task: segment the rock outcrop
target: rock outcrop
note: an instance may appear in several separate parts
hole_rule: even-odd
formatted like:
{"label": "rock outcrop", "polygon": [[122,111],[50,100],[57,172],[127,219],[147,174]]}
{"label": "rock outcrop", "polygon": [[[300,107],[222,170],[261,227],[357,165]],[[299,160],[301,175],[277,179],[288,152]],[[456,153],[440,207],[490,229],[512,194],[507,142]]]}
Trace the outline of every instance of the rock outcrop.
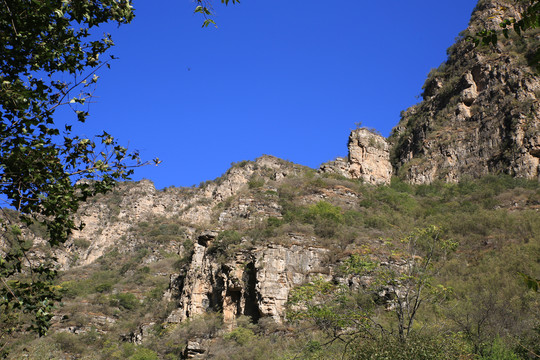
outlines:
{"label": "rock outcrop", "polygon": [[[528,61],[532,53],[537,50],[540,43],[540,33],[531,31],[520,38],[513,34],[508,41],[501,37],[496,47],[475,47],[471,41],[460,40],[448,50],[448,60],[436,70],[432,70],[424,86],[423,101],[404,112],[401,120],[389,138],[392,145],[392,161],[396,172],[403,178],[413,183],[429,183],[437,179],[454,182],[466,177],[478,177],[488,174],[505,173],[513,176],[534,179],[540,177],[540,105],[538,99],[540,92],[540,81]],[[481,29],[501,29],[498,25],[504,18],[518,16],[522,9],[519,5],[501,0],[480,0],[474,12],[469,27],[462,35],[474,34]]]}
{"label": "rock outcrop", "polygon": [[389,160],[389,147],[387,141],[382,136],[367,129],[359,129],[354,131],[350,134],[348,143],[349,153],[348,159],[349,165],[349,171],[352,179],[362,179],[366,182],[374,184],[389,184],[392,173],[392,167]]}
{"label": "rock outcrop", "polygon": [[178,299],[174,300],[174,296],[169,296],[178,306],[168,317],[168,323],[179,323],[193,316],[200,315],[208,311],[222,311],[224,323],[230,327],[234,326],[236,318],[242,315],[249,316],[255,321],[262,317],[269,317],[279,324],[284,320],[286,303],[291,289],[306,282],[313,277],[327,276],[331,271],[322,267],[324,257],[328,250],[306,245],[294,245],[286,246],[275,244],[259,246],[235,253],[231,259],[220,258],[212,251],[212,243],[216,241],[217,232],[206,232],[199,236],[192,255],[191,262],[185,276],[173,276],[169,289],[169,294],[177,294]]}
{"label": "rock outcrop", "polygon": [[348,143],[348,150],[349,152],[347,162],[342,158],[338,158],[334,161],[321,165],[320,171],[324,173],[334,173],[352,179],[362,179],[364,182],[374,184],[389,184],[393,172],[390,160],[389,145],[384,137],[366,128],[361,128],[351,132]]}
{"label": "rock outcrop", "polygon": [[[269,197],[267,201],[258,201],[248,196],[239,198],[229,207],[216,214],[217,206],[237,194],[243,189],[252,186],[263,186],[266,180],[278,181],[289,176],[301,174],[306,168],[266,154],[253,161],[244,161],[234,165],[221,177],[192,188],[168,188],[158,191],[150,180],[144,180],[134,183],[130,182],[120,183],[112,195],[99,196],[84,204],[80,212],[80,221],[86,225],[82,231],[74,233],[66,248],[56,254],[64,270],[74,265],[87,265],[92,263],[112,247],[122,243],[122,251],[129,251],[141,242],[133,228],[140,223],[153,221],[157,218],[175,219],[175,223],[185,223],[192,227],[205,227],[217,218],[220,226],[225,227],[232,222],[243,221],[249,223],[257,223],[271,216],[280,216],[280,206]],[[170,252],[179,252],[178,248],[163,249]],[[77,246],[84,241],[88,246]]]}

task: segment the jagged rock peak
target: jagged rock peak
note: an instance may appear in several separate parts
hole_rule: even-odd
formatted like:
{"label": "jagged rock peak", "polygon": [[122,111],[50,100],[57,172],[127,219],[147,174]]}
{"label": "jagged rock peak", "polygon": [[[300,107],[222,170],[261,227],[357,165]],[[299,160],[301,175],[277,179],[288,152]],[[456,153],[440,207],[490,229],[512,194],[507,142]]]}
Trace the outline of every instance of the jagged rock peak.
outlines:
{"label": "jagged rock peak", "polygon": [[[438,68],[431,71],[423,88],[423,101],[403,112],[401,120],[394,129],[389,140],[392,146],[391,155],[392,164],[399,176],[413,183],[429,183],[436,180],[457,181],[464,177],[478,177],[488,174],[505,173],[513,176],[534,179],[540,176],[540,107],[538,99],[540,95],[540,82],[530,62],[531,56],[540,45],[540,31],[530,31],[521,37],[511,33],[510,39],[500,39],[496,47],[474,47],[472,42],[462,39],[448,49],[448,60]],[[517,17],[522,7],[503,0],[481,0],[473,13],[469,27],[462,35],[473,34],[484,28],[497,28],[502,18]]]}
{"label": "jagged rock peak", "polygon": [[350,179],[361,179],[367,183],[376,184],[389,184],[392,173],[392,167],[389,158],[389,145],[384,137],[370,129],[365,128],[361,128],[352,131],[349,137],[348,146],[348,159],[338,158],[336,160],[321,165],[320,172],[325,173],[335,173]]}

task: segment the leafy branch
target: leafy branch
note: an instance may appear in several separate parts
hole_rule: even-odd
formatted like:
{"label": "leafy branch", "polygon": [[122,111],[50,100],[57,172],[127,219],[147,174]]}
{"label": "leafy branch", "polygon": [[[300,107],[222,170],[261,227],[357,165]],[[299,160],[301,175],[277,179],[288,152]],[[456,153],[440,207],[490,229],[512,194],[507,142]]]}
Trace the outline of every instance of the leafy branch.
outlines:
{"label": "leafy branch", "polygon": [[[465,40],[472,41],[477,46],[496,46],[500,38],[501,34],[507,39],[509,39],[510,33],[512,31],[520,37],[524,37],[526,31],[540,27],[540,0],[530,0],[528,5],[520,15],[519,19],[512,17],[506,18],[499,23],[500,30],[486,29],[476,32],[476,34],[467,36]],[[540,72],[540,65],[538,61],[540,58],[540,49],[537,48],[533,56],[533,63],[531,64],[536,70]],[[500,10],[503,11],[507,9],[503,8]]]}
{"label": "leafy branch", "polygon": [[[193,13],[201,13],[204,19],[202,27],[207,27],[212,23],[217,29],[217,25],[212,18],[215,14],[213,9],[211,0],[196,0],[197,5]],[[241,2],[238,0],[221,0],[221,3],[227,6],[231,1],[233,5]]]}

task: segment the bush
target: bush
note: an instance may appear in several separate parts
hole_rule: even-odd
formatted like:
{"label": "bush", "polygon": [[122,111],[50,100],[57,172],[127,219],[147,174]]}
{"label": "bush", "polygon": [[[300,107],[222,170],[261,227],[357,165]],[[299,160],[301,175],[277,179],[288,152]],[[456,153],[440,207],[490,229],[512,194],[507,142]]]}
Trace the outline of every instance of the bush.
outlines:
{"label": "bush", "polygon": [[227,340],[235,341],[236,343],[240,345],[244,345],[248,344],[254,340],[255,336],[255,335],[251,329],[243,328],[245,327],[237,327],[237,328],[233,330],[229,333],[224,335],[224,339]]}
{"label": "bush", "polygon": [[316,223],[322,220],[325,220],[331,223],[338,224],[343,222],[343,216],[341,208],[324,201],[319,201],[318,203],[309,207],[306,214],[306,221],[312,223]]}
{"label": "bush", "polygon": [[520,360],[520,357],[513,352],[500,338],[496,338],[491,345],[491,348],[485,349],[484,353],[480,358],[480,360]]}
{"label": "bush", "polygon": [[77,238],[73,240],[73,245],[78,248],[84,250],[90,247],[91,243],[90,241],[82,238]]}
{"label": "bush", "polygon": [[157,353],[149,349],[142,347],[137,347],[134,354],[129,357],[129,360],[158,360],[158,356]]}
{"label": "bush", "polygon": [[378,229],[383,230],[388,228],[389,227],[389,223],[386,217],[382,215],[378,215],[374,214],[375,215],[367,215],[364,219],[363,224],[368,228]]}
{"label": "bush", "polygon": [[139,302],[135,295],[131,293],[121,293],[117,294],[111,295],[110,300],[110,305],[112,306],[121,307],[127,310],[132,310],[136,308],[139,304]]}
{"label": "bush", "polygon": [[54,335],[54,339],[55,343],[59,346],[62,351],[67,353],[74,354],[80,354],[84,353],[86,347],[78,336],[74,334],[65,332],[59,332]]}
{"label": "bush", "polygon": [[314,231],[316,235],[322,238],[333,238],[336,234],[338,231],[337,225],[334,221],[327,219],[319,219],[321,220],[315,222],[314,227]]}
{"label": "bush", "polygon": [[402,342],[390,336],[382,337],[375,340],[360,340],[354,347],[354,353],[350,355],[350,359],[361,360],[384,360],[388,359],[397,360],[424,360],[443,359],[450,360],[467,359],[471,358],[467,348],[460,339],[454,337],[442,336],[425,335],[412,337],[406,342]]}
{"label": "bush", "polygon": [[242,238],[241,234],[234,230],[225,230],[219,234],[216,240],[212,242],[208,249],[207,253],[215,255],[219,258],[218,261],[223,262],[227,261],[239,248],[240,243],[242,242]]}
{"label": "bush", "polygon": [[372,260],[366,255],[353,254],[343,261],[343,262],[339,269],[341,273],[346,274],[363,275],[375,269],[378,265],[378,263]]}
{"label": "bush", "polygon": [[99,293],[101,293],[108,292],[112,290],[113,286],[111,283],[104,283],[100,284],[95,287],[95,291]]}
{"label": "bush", "polygon": [[265,180],[262,178],[256,177],[252,177],[248,182],[248,187],[251,189],[255,189],[262,188],[265,183]]}

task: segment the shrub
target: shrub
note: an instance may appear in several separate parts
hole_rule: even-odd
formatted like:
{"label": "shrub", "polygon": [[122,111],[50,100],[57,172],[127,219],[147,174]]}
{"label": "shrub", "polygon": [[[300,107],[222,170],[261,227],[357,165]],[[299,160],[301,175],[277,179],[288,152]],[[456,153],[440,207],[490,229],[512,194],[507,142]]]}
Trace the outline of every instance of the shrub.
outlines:
{"label": "shrub", "polygon": [[377,262],[373,261],[367,255],[351,254],[348,258],[344,260],[339,270],[343,273],[346,274],[362,275],[373,270],[378,266]]}
{"label": "shrub", "polygon": [[284,224],[284,221],[275,217],[270,217],[268,218],[267,219],[267,227],[274,228],[280,227],[280,226]]}
{"label": "shrub", "polygon": [[410,337],[407,342],[402,342],[390,336],[381,337],[374,340],[362,340],[353,345],[353,354],[351,354],[350,359],[361,360],[377,360],[381,359],[404,360],[411,360],[456,359],[454,360],[471,358],[467,348],[458,338],[448,336],[426,335]]}
{"label": "shrub", "polygon": [[255,335],[251,329],[249,329],[242,327],[237,327],[237,328],[233,330],[229,333],[224,335],[224,339],[226,340],[230,340],[234,341],[238,344],[240,345],[244,345],[248,344],[254,340],[255,336]]}
{"label": "shrub", "polygon": [[77,238],[73,240],[73,245],[78,248],[83,250],[89,248],[91,244],[91,242],[85,239],[79,238]]}
{"label": "shrub", "polygon": [[306,218],[307,222],[313,223],[317,223],[321,220],[326,220],[334,224],[338,224],[343,222],[343,215],[340,207],[336,206],[324,201],[319,201],[318,203],[309,207],[306,214]]}
{"label": "shrub", "polygon": [[138,306],[139,302],[135,295],[131,293],[121,293],[117,294],[111,295],[110,300],[110,305],[112,306],[121,307],[127,310],[132,310],[136,308]]}
{"label": "shrub", "polygon": [[480,360],[520,360],[521,358],[510,349],[501,339],[497,337],[492,343],[490,348],[484,350],[484,354],[480,358]]}
{"label": "shrub", "polygon": [[352,210],[347,210],[343,215],[343,219],[345,224],[349,226],[359,226],[359,224],[362,224],[363,218],[363,214],[360,212]]}
{"label": "shrub", "polygon": [[113,286],[111,283],[103,283],[101,284],[100,284],[95,287],[95,291],[101,293],[108,292],[112,290]]}
{"label": "shrub", "polygon": [[129,357],[129,360],[158,360],[158,356],[157,353],[149,349],[142,347],[137,347],[134,353],[134,354]]}
{"label": "shrub", "polygon": [[225,230],[219,234],[217,238],[208,248],[208,254],[213,254],[219,257],[218,261],[223,262],[230,258],[238,249],[241,242],[242,238],[241,234],[236,231],[232,230]]}
{"label": "shrub", "polygon": [[248,182],[248,187],[251,189],[257,189],[263,187],[264,183],[265,185],[265,181],[263,178],[257,177],[252,177]]}
{"label": "shrub", "polygon": [[62,351],[67,353],[74,354],[80,354],[84,353],[85,346],[82,342],[77,335],[65,332],[59,332],[54,335],[54,339],[55,343],[59,346]]}
{"label": "shrub", "polygon": [[314,227],[314,231],[316,235],[322,238],[333,238],[336,234],[338,231],[336,224],[334,221],[327,219],[322,219],[320,220],[315,222]]}
{"label": "shrub", "polygon": [[[376,199],[388,205],[389,207],[402,213],[410,214],[418,205],[417,201],[409,194],[405,192],[401,192],[392,187],[385,187],[383,186],[376,189],[375,196]],[[399,188],[403,188],[405,186],[396,186]]]}
{"label": "shrub", "polygon": [[371,228],[383,230],[389,227],[389,223],[386,216],[373,214],[375,215],[367,215],[364,219],[364,224],[367,228]]}

